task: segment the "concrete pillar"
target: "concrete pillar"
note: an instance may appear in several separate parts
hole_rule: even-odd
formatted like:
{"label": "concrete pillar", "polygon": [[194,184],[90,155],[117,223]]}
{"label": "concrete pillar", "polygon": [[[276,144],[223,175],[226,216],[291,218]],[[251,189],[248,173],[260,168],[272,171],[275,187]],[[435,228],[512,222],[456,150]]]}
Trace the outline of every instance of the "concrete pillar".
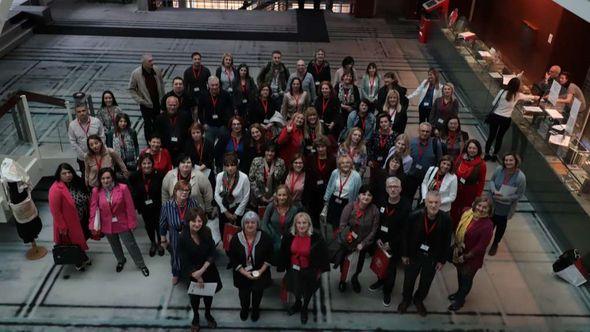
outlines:
{"label": "concrete pillar", "polygon": [[8,17],[8,16],[13,0],[3,0],[1,1],[0,2],[0,33],[2,32],[3,28],[4,25]]}

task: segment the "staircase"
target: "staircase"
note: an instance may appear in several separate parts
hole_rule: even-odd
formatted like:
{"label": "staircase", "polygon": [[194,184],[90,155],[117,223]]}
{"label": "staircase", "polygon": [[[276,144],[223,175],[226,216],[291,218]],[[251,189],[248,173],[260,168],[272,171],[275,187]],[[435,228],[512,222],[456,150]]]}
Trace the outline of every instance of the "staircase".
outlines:
{"label": "staircase", "polygon": [[51,21],[48,7],[44,6],[38,6],[21,5],[12,7],[8,14],[8,18],[1,31],[0,36],[0,57],[2,57],[18,46],[25,40],[33,34],[33,30],[37,24]]}

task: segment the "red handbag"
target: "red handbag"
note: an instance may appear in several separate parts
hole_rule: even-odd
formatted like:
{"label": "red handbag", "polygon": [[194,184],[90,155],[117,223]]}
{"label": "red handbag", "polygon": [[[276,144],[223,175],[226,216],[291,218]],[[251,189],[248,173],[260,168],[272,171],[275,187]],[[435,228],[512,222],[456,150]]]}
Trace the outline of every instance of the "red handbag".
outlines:
{"label": "red handbag", "polygon": [[223,247],[226,252],[229,251],[230,245],[230,243],[234,235],[238,233],[240,231],[240,227],[233,225],[229,223],[225,223],[224,226]]}
{"label": "red handbag", "polygon": [[385,279],[387,275],[387,271],[390,261],[391,255],[387,251],[382,248],[377,248],[374,254],[370,265],[370,269],[375,273],[377,277],[381,280]]}

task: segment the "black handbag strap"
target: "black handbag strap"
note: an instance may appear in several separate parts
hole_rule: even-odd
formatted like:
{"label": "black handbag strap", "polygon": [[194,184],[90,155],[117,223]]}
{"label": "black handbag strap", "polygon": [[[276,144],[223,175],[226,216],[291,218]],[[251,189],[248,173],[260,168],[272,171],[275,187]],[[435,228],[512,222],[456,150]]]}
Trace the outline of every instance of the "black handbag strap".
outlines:
{"label": "black handbag strap", "polygon": [[492,108],[489,113],[491,114],[496,110],[497,106],[498,105],[500,100],[504,94],[507,90],[503,90],[498,97],[496,101],[492,107]]}

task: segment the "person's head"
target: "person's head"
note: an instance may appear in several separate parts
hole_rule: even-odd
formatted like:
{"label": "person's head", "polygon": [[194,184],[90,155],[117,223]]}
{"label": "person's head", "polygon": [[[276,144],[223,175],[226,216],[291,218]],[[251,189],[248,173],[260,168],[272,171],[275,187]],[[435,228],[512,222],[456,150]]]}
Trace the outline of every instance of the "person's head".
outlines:
{"label": "person's head", "polygon": [[486,194],[482,194],[482,195],[476,198],[475,199],[472,205],[472,209],[474,213],[475,214],[480,218],[487,218],[492,216],[493,208],[493,203],[490,197]]}
{"label": "person's head", "polygon": [[315,60],[320,63],[322,63],[325,59],[325,51],[322,49],[317,49],[315,53]]}
{"label": "person's head", "polygon": [[351,171],[353,166],[353,162],[352,158],[348,155],[347,154],[339,157],[337,162],[339,170],[344,173],[347,173]]}
{"label": "person's head", "polygon": [[202,55],[198,52],[193,52],[191,55],[192,62],[194,67],[196,68],[200,66],[201,65]]}
{"label": "person's head", "polygon": [[302,89],[301,90],[302,84],[301,80],[297,77],[296,77],[294,78],[293,78],[290,85],[289,90],[291,94],[296,93],[301,93]]}
{"label": "person's head", "polygon": [[438,164],[439,170],[442,174],[453,173],[454,161],[452,156],[449,155],[445,155],[440,158],[439,165]]}
{"label": "person's head", "polygon": [[290,191],[286,185],[282,184],[276,187],[274,198],[275,200],[275,204],[279,206],[291,206],[292,202],[292,195]]}
{"label": "person's head", "polygon": [[403,160],[402,156],[399,152],[395,152],[386,162],[386,169],[389,174],[398,174],[398,172],[402,172],[403,174]]}
{"label": "person's head", "polygon": [[206,211],[199,207],[193,207],[188,210],[185,217],[185,222],[188,224],[190,232],[198,234],[199,237],[205,236],[207,237],[211,236],[210,229],[206,226],[207,220]]}
{"label": "person's head", "polygon": [[224,154],[223,162],[223,166],[224,170],[228,175],[232,176],[236,174],[237,173],[238,165],[238,157],[236,153],[234,152],[228,152]]}
{"label": "person's head", "polygon": [[302,74],[306,72],[306,65],[304,60],[303,59],[299,59],[296,63],[296,69],[299,74]]}
{"label": "person's head", "polygon": [[521,159],[519,155],[514,152],[509,152],[505,154],[504,155],[501,161],[501,164],[505,170],[506,169],[511,170],[519,168],[521,163]]}
{"label": "person's head", "polygon": [[557,79],[559,75],[561,72],[561,67],[557,65],[552,65],[549,70],[549,74],[550,78]]}
{"label": "person's head", "polygon": [[570,84],[571,83],[570,78],[570,73],[566,71],[564,71],[559,74],[559,84],[567,88]]}
{"label": "person's head", "polygon": [[342,68],[346,69],[347,70],[351,70],[354,65],[354,58],[350,56],[347,56],[343,58],[342,63]]}
{"label": "person's head", "polygon": [[177,76],[175,77],[174,77],[172,82],[173,84],[173,90],[175,94],[180,95],[184,92],[184,81],[182,77],[178,76]]}
{"label": "person's head", "polygon": [[377,121],[379,128],[380,129],[384,131],[390,130],[388,129],[391,128],[391,121],[389,115],[385,113],[379,113],[377,117]]}
{"label": "person's head", "polygon": [[403,157],[409,154],[409,136],[405,133],[401,133],[403,134],[398,135],[395,140],[395,144],[396,152],[400,153]]}
{"label": "person's head", "polygon": [[194,142],[200,142],[202,141],[204,132],[202,124],[198,123],[199,122],[195,122],[190,126],[189,131],[189,133],[191,137]]}
{"label": "person's head", "polygon": [[368,99],[364,98],[362,98],[359,104],[359,109],[358,113],[360,116],[364,116],[368,114],[370,105],[371,103]]}
{"label": "person's head", "polygon": [[451,115],[447,120],[446,124],[447,132],[454,132],[459,133],[461,132],[460,121],[458,116],[456,115]]}
{"label": "person's head", "polygon": [[474,158],[478,156],[481,156],[482,152],[482,149],[481,144],[478,140],[474,139],[469,139],[465,144],[462,153],[466,153],[469,157]]}
{"label": "person's head", "polygon": [[143,68],[152,69],[154,65],[154,60],[151,54],[143,54],[141,60]]}
{"label": "person's head", "polygon": [[438,71],[434,68],[430,68],[427,75],[428,81],[429,83],[438,85],[439,83],[439,76]]}
{"label": "person's head", "polygon": [[349,147],[354,145],[355,146],[359,145],[361,142],[363,137],[363,133],[362,129],[357,127],[353,127],[349,132],[345,140],[344,145]]}
{"label": "person's head", "polygon": [[342,79],[341,77],[342,82],[348,85],[354,84],[353,83],[354,79],[354,75],[352,71],[348,71],[347,69],[342,75]]}
{"label": "person's head", "polygon": [[186,174],[190,174],[193,168],[193,164],[191,159],[190,156],[183,153],[180,153],[177,158],[178,163],[177,164],[178,169],[180,173]]}
{"label": "person's head", "polygon": [[419,128],[418,136],[421,141],[425,141],[429,139],[431,135],[432,130],[432,126],[430,123],[426,122],[423,122],[419,124]]}
{"label": "person's head", "polygon": [[147,152],[141,154],[138,159],[138,164],[140,168],[142,174],[148,174],[152,173],[154,164],[154,160],[152,154]]}
{"label": "person's head", "polygon": [[215,95],[219,94],[220,85],[219,78],[213,75],[208,78],[208,87],[211,94]]}
{"label": "person's head", "polygon": [[517,93],[519,92],[521,83],[520,79],[516,77],[514,77],[509,81],[506,89],[508,92],[506,95],[506,100],[512,100],[516,94]]}
{"label": "person's head", "polygon": [[398,91],[394,89],[388,92],[386,96],[386,101],[384,104],[383,111],[388,112],[392,109],[400,110],[401,109],[400,104],[400,96]]}
{"label": "person's head", "polygon": [[89,119],[88,111],[86,105],[82,104],[75,106],[76,119],[82,123],[86,123]]}
{"label": "person's head", "polygon": [[102,153],[104,148],[104,144],[101,137],[97,134],[93,134],[88,136],[87,141],[87,145],[88,151],[90,155],[98,155]]}
{"label": "person's head", "polygon": [[126,130],[130,128],[132,124],[131,124],[129,116],[125,113],[118,113],[115,118],[115,123],[117,124],[116,131],[118,132]]}
{"label": "person's head", "polygon": [[229,68],[233,67],[233,57],[231,53],[224,53],[222,56],[222,60],[221,65],[224,67]]}
{"label": "person's head", "polygon": [[256,212],[251,211],[247,211],[242,218],[241,222],[242,230],[243,230],[245,234],[254,234],[257,232],[260,220],[260,218]]}
{"label": "person's head", "polygon": [[313,107],[307,107],[304,114],[305,116],[305,124],[312,127],[315,127],[318,122],[318,114],[315,108]]}
{"label": "person's head", "polygon": [[357,200],[362,204],[365,206],[367,206],[372,203],[374,195],[373,194],[372,189],[370,185],[365,184],[360,186],[359,193]]}
{"label": "person's head", "polygon": [[277,50],[276,50],[272,52],[272,60],[273,64],[278,65],[281,63],[282,54],[281,51]]}
{"label": "person's head", "polygon": [[450,82],[448,82],[443,85],[442,93],[444,97],[449,98],[452,100],[453,100],[454,94],[454,89],[455,91],[454,85]]}
{"label": "person's head", "polygon": [[276,157],[277,147],[276,143],[272,142],[266,143],[264,155],[267,162],[272,162]]}
{"label": "person's head", "polygon": [[306,236],[311,236],[313,233],[313,228],[311,218],[309,214],[305,212],[300,212],[295,215],[293,220],[293,224],[291,228],[291,234],[295,235]]}
{"label": "person's head", "polygon": [[396,76],[393,72],[388,72],[384,74],[384,83],[387,87],[388,86],[394,85],[398,83],[398,80]]}
{"label": "person's head", "polygon": [[250,126],[249,130],[251,138],[252,138],[252,142],[257,143],[262,143],[265,141],[264,138],[265,129],[259,124],[255,123]]}
{"label": "person's head", "polygon": [[227,126],[231,129],[232,133],[239,134],[241,134],[243,130],[244,122],[243,118],[237,115],[231,117]]}
{"label": "person's head", "polygon": [[81,180],[74,169],[70,164],[66,163],[61,163],[57,168],[55,173],[54,176],[54,180],[58,182],[62,182],[68,184],[76,182],[77,179],[80,183],[82,181]]}
{"label": "person's head", "polygon": [[167,115],[170,116],[174,116],[177,114],[179,105],[179,100],[175,95],[171,95],[166,98],[166,103]]}
{"label": "person's head", "polygon": [[300,128],[303,127],[305,120],[305,118],[304,114],[300,112],[295,112],[297,113],[294,113],[292,120],[296,127]]}
{"label": "person's head", "polygon": [[390,199],[395,199],[399,198],[402,190],[402,183],[400,179],[394,176],[392,177],[388,177],[386,180],[386,191]]}
{"label": "person's head", "polygon": [[117,102],[113,93],[113,92],[107,90],[103,92],[101,100],[101,107],[105,107],[118,106]]}
{"label": "person's head", "polygon": [[328,81],[322,81],[321,85],[320,86],[320,91],[323,97],[326,99],[333,95],[333,88],[330,82]]}
{"label": "person's head", "polygon": [[433,216],[437,214],[439,212],[441,203],[441,196],[440,192],[436,191],[430,191],[426,194],[425,201],[425,207],[427,214]]}
{"label": "person's head", "polygon": [[265,99],[267,99],[270,95],[270,88],[268,84],[264,83],[263,82],[260,86],[259,91],[259,95]]}
{"label": "person's head", "polygon": [[241,78],[246,78],[246,79],[250,77],[249,72],[249,67],[245,64],[243,63],[239,65],[237,69],[239,74]]}
{"label": "person's head", "polygon": [[98,172],[98,178],[100,181],[99,187],[102,188],[112,188],[116,183],[116,179],[115,172],[112,168],[108,167],[103,167],[105,168],[101,168]]}
{"label": "person's head", "polygon": [[322,155],[326,154],[328,149],[330,145],[330,141],[327,137],[322,135],[318,137],[314,140],[313,144],[318,153]]}
{"label": "person's head", "polygon": [[295,154],[293,157],[291,164],[291,170],[297,173],[299,173],[303,171],[304,169],[304,159],[302,154],[300,153],[295,153]]}
{"label": "person's head", "polygon": [[153,134],[150,138],[148,143],[149,145],[150,150],[155,153],[157,153],[160,151],[162,144],[162,139],[160,135],[158,134]]}
{"label": "person's head", "polygon": [[377,75],[377,67],[376,63],[372,62],[370,63],[369,63],[366,69],[366,74],[370,76],[374,76]]}
{"label": "person's head", "polygon": [[178,202],[184,202],[188,199],[190,195],[191,189],[190,183],[188,181],[180,180],[181,181],[177,181],[173,188],[173,195],[174,199]]}

